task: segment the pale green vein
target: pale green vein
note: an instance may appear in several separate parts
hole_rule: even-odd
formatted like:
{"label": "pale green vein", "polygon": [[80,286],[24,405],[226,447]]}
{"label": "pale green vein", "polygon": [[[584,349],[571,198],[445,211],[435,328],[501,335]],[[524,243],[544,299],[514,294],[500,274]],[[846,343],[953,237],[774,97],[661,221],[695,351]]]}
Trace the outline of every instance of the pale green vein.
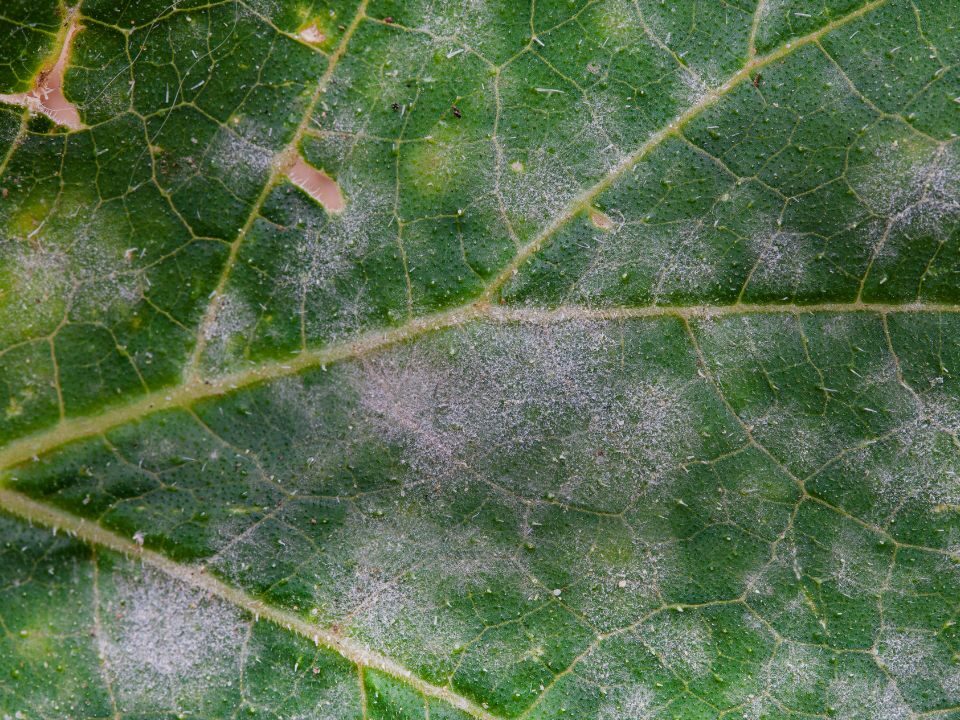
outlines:
{"label": "pale green vein", "polygon": [[207,573],[203,567],[180,564],[161,554],[141,547],[133,541],[105,529],[99,525],[35,501],[15,491],[0,487],[0,507],[11,514],[66,534],[88,545],[109,550],[138,560],[185,584],[220,598],[254,617],[266,620],[312,641],[315,645],[329,648],[362,668],[371,668],[388,674],[405,682],[426,697],[439,699],[479,720],[499,720],[495,716],[471,700],[447,688],[429,683],[395,661],[371,650],[352,639],[310,623],[299,616],[267,604]]}
{"label": "pale green vein", "polygon": [[504,308],[484,301],[461,308],[420,317],[396,328],[365,333],[350,341],[302,352],[286,360],[267,361],[236,372],[212,378],[194,377],[177,386],[148,393],[128,403],[112,407],[97,415],[68,418],[51,428],[13,441],[0,450],[0,473],[73,441],[100,435],[128,422],[134,422],[156,412],[189,407],[201,400],[221,396],[239,389],[294,375],[307,370],[361,357],[434,331],[461,326],[474,321],[544,324],[575,321],[608,321],[670,318],[690,320],[758,314],[865,313],[887,314],[896,313],[960,313],[960,305],[924,303],[896,304],[875,304],[860,302],[801,305],[793,304],[754,304],[740,303],[723,306],[703,305],[679,307],[653,306],[630,308],[597,308],[566,306],[548,310],[533,308]]}
{"label": "pale green vein", "polygon": [[[520,266],[541,249],[550,237],[653,149],[680,130],[683,126],[764,66],[784,58],[798,48],[818,41],[821,37],[883,5],[887,0],[874,0],[804,37],[793,40],[767,55],[750,60],[746,66],[659,131],[602,180],[580,195],[516,256],[488,286],[479,301],[448,311],[413,319],[400,327],[363,334],[351,341],[316,350],[306,350],[290,360],[266,362],[229,375],[205,380],[198,371],[207,329],[215,319],[220,298],[244,238],[283,166],[278,162],[244,228],[232,244],[230,254],[197,335],[197,343],[182,384],[143,395],[129,403],[92,416],[67,419],[50,429],[15,441],[0,451],[0,469],[8,468],[74,440],[95,435],[161,410],[188,406],[198,400],[219,395],[246,386],[293,374],[302,370],[355,357],[436,329],[454,326],[482,317],[508,319],[510,313],[490,308],[489,301],[516,273]],[[759,312],[845,312],[871,310],[879,312],[923,311],[954,312],[956,307],[924,304],[896,305],[872,305],[859,302],[803,306],[737,304],[724,307],[704,306],[673,308],[660,306],[614,309],[561,309],[553,312],[553,317],[591,317],[595,319],[639,318],[663,316],[692,317]],[[363,0],[318,86],[312,106],[317,103],[351,37],[365,16],[367,0]],[[294,149],[306,129],[311,113],[307,113],[289,148]],[[541,311],[518,310],[513,320],[530,320]]]}
{"label": "pale green vein", "polygon": [[[365,16],[367,0],[362,0],[314,93],[308,109],[288,146],[275,159],[271,174],[241,231],[236,237],[198,331],[195,349],[180,385],[146,394],[93,416],[64,419],[55,427],[15,441],[0,450],[0,508],[26,520],[64,530],[84,543],[132,556],[176,579],[217,596],[254,616],[258,616],[340,653],[359,667],[361,681],[364,668],[376,669],[402,680],[427,697],[437,698],[481,720],[498,720],[490,712],[449,688],[428,683],[397,662],[335,632],[317,627],[299,616],[268,605],[204,572],[202,568],[181,564],[93,523],[29,498],[2,486],[3,472],[74,441],[96,436],[160,411],[192,407],[196,402],[329,364],[356,358],[429,333],[474,322],[543,324],[584,321],[622,321],[664,318],[684,321],[755,314],[873,313],[883,318],[892,313],[959,313],[960,306],[928,303],[872,304],[859,301],[805,305],[786,303],[765,305],[740,303],[722,306],[589,308],[577,306],[552,309],[504,308],[491,301],[527,261],[539,252],[556,232],[592,205],[596,198],[662,143],[679,134],[686,125],[763,68],[786,57],[802,46],[818,43],[822,37],[885,4],[887,0],[874,0],[802,38],[797,38],[766,55],[757,56],[753,49],[762,2],[758,7],[750,40],[750,58],[746,65],[659,130],[599,182],[582,192],[530,242],[521,248],[505,268],[487,285],[480,300],[454,309],[414,319],[396,328],[367,332],[351,340],[315,350],[306,350],[286,361],[267,361],[218,378],[202,378],[200,367],[208,329],[215,320],[221,298],[242,245],[269,194],[284,173],[291,152],[296,152],[314,111],[352,36]],[[1,175],[18,143],[14,143],[0,168]]]}
{"label": "pale green vein", "polygon": [[327,69],[321,77],[293,136],[288,144],[272,161],[271,174],[253,205],[245,223],[231,244],[228,256],[197,331],[193,352],[184,370],[184,376],[190,380],[196,379],[199,374],[201,361],[207,344],[207,335],[218,314],[225,288],[237,259],[242,245],[274,188],[287,171],[310,124],[315,112],[339,62],[345,53],[349,43],[364,17],[369,0],[361,0],[354,17],[344,32],[339,45],[330,57]]}
{"label": "pale green vein", "polygon": [[852,22],[885,4],[888,0],[872,0],[858,9],[831,22],[814,32],[802,37],[793,39],[768,54],[751,58],[744,66],[716,88],[710,90],[664,127],[654,133],[638,148],[615,167],[605,177],[581,193],[535,237],[517,253],[509,264],[492,280],[483,293],[484,300],[495,296],[519,270],[521,266],[542,249],[553,235],[579,214],[588,211],[595,199],[669,138],[674,137],[690,122],[746,81],[752,79],[758,71],[789,56],[799,48],[816,43],[825,35]]}

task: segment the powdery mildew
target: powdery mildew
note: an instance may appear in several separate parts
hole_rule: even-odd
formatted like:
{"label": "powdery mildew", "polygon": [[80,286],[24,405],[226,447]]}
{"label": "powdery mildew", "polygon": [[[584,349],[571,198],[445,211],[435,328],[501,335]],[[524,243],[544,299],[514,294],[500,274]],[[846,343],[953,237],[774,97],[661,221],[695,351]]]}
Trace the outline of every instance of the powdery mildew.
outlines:
{"label": "powdery mildew", "polygon": [[235,294],[229,292],[218,299],[219,304],[218,311],[211,322],[204,329],[204,338],[207,344],[204,362],[214,370],[225,369],[238,359],[238,350],[242,349],[244,342],[256,323],[256,314],[242,298]]}
{"label": "powdery mildew", "polygon": [[493,13],[487,0],[456,0],[440,3],[423,0],[421,4],[420,23],[419,29],[440,38],[456,38],[470,45],[481,43],[488,37],[488,28],[492,25]]}
{"label": "powdery mildew", "polygon": [[894,682],[879,678],[872,680],[838,677],[829,684],[828,695],[831,705],[840,716],[854,720],[910,720],[914,715]]}
{"label": "powdery mildew", "polygon": [[257,143],[261,138],[265,139],[267,133],[255,123],[236,118],[237,122],[231,123],[229,127],[220,128],[204,152],[217,177],[230,192],[248,192],[265,181],[274,160],[274,151]]}
{"label": "powdery mildew", "polygon": [[621,720],[626,717],[635,720],[647,720],[653,717],[657,709],[655,703],[654,695],[646,686],[639,685],[634,687],[618,688],[608,694],[600,708],[597,720]]}
{"label": "powdery mildew", "polygon": [[805,646],[785,641],[778,649],[774,658],[767,667],[767,685],[772,695],[789,707],[796,702],[799,696],[814,691],[826,673],[828,663],[827,652],[821,648]]}
{"label": "powdery mildew", "polygon": [[960,672],[951,656],[950,648],[944,641],[926,632],[910,629],[900,629],[886,628],[882,634],[878,649],[878,659],[897,682],[925,681],[934,684],[952,704],[960,701]]}
{"label": "powdery mildew", "polygon": [[130,712],[164,708],[175,711],[184,705],[194,705],[214,685],[230,682],[237,676],[246,626],[236,609],[221,600],[208,597],[200,590],[183,585],[175,580],[149,569],[135,570],[130,568],[115,576],[115,586],[104,604],[102,636],[98,640],[122,706]]}
{"label": "powdery mildew", "polygon": [[[389,229],[394,226],[392,208],[393,190],[357,176],[348,170],[336,179],[341,191],[349,200],[340,211],[322,218],[318,209],[306,206],[298,207],[296,218],[300,238],[295,246],[290,262],[283,266],[277,279],[278,290],[284,293],[295,307],[303,307],[308,313],[304,320],[307,338],[335,339],[349,336],[362,326],[370,308],[365,288],[355,280],[357,262],[384,242],[395,242]],[[335,314],[327,309],[331,305],[338,307]],[[322,308],[321,312],[311,312],[311,308]]]}
{"label": "powdery mildew", "polygon": [[[143,296],[144,282],[122,252],[95,241],[96,225],[90,224],[70,246],[64,243],[58,232],[43,232],[43,228],[32,238],[11,238],[0,242],[0,261],[4,266],[0,274],[9,280],[11,287],[0,299],[0,316],[6,329],[11,330],[25,322],[37,323],[38,317],[52,323],[59,321],[68,305],[77,316],[95,309],[99,314],[108,308],[135,305]],[[47,333],[54,328],[46,327]]]}
{"label": "powdery mildew", "polygon": [[[712,245],[700,221],[686,221],[657,225],[634,221],[624,222],[621,216],[610,232],[599,234],[590,264],[571,289],[571,300],[595,304],[609,304],[609,295],[616,295],[625,284],[636,282],[648,292],[653,302],[661,301],[678,291],[694,293],[707,287],[714,280],[720,260],[718,251]],[[519,282],[513,287],[523,287]]]}
{"label": "powdery mildew", "polygon": [[[361,383],[358,391],[365,400],[364,406],[367,413],[366,420],[373,418],[373,426],[377,425],[377,420],[381,420],[381,425],[378,429],[379,434],[402,446],[409,452],[412,446],[414,455],[420,448],[419,442],[421,435],[427,439],[426,445],[431,451],[435,451],[437,436],[444,440],[444,433],[450,434],[461,429],[447,423],[446,417],[441,423],[432,422],[421,422],[419,417],[415,416],[417,409],[415,404],[412,409],[403,406],[408,398],[402,397],[389,398],[389,402],[385,405],[370,404]],[[379,558],[371,559],[364,554],[358,558],[358,565],[361,569],[354,573],[358,585],[362,590],[359,594],[369,597],[383,595],[385,599],[383,614],[374,614],[375,622],[372,626],[376,632],[383,625],[394,626],[399,615],[393,611],[395,606],[407,607],[410,603],[403,599],[398,599],[391,594],[395,585],[384,579],[377,567],[381,562]],[[672,383],[660,388],[652,380],[638,382],[635,396],[627,395],[627,404],[631,407],[640,407],[645,415],[659,417],[658,413],[665,406],[671,406],[682,399],[670,394],[677,390]],[[576,369],[571,370],[563,363],[556,362],[554,351],[547,362],[534,357],[529,363],[540,371],[552,372],[559,367],[559,374],[564,382],[557,386],[534,386],[532,390],[551,392],[559,389],[573,395],[584,387],[592,387],[589,383],[581,384],[582,379]],[[621,432],[619,424],[611,430],[606,427],[603,420],[596,422],[594,416],[590,415],[586,433],[574,433],[573,437],[584,435],[591,438],[596,434],[606,443],[610,436],[619,436]],[[429,464],[425,463],[416,470],[419,475],[435,482],[451,482],[449,476],[442,473],[434,473],[434,468]],[[581,464],[575,461],[570,464],[574,469],[571,485],[562,487],[562,495],[569,496],[577,492],[578,469],[579,465],[587,465],[589,461],[585,460]],[[436,388],[428,387],[420,391],[432,400],[436,397],[455,397],[453,393],[434,395]],[[579,402],[572,403],[573,410],[586,410],[593,407],[591,399]],[[536,381],[528,381],[525,376],[512,388],[527,389]],[[652,444],[645,428],[641,428],[639,432],[644,447]],[[656,467],[663,463],[655,456],[643,457],[643,461]],[[492,439],[488,428],[483,432],[479,432],[474,436],[482,440]],[[676,439],[668,434],[663,440],[664,446],[674,446]],[[455,449],[459,455],[472,453],[472,449],[465,445]],[[566,428],[560,428],[548,422],[546,428],[551,432],[561,433]],[[652,432],[656,435],[663,424],[658,419]],[[800,435],[803,445],[813,444],[810,438]],[[654,400],[650,409],[642,404],[652,396]],[[600,403],[598,412],[605,415],[607,407]],[[485,396],[500,400],[491,389]],[[540,410],[539,406],[527,404],[526,409]],[[534,442],[540,438],[533,432],[530,442]],[[390,414],[396,412],[396,406],[400,406],[400,411],[395,418]],[[402,544],[402,538],[411,532],[405,531],[397,542]],[[491,370],[492,375],[496,381],[501,377]],[[560,406],[557,414],[563,413],[567,408]],[[945,687],[956,683],[951,677]],[[414,386],[424,384],[415,378]],[[951,422],[948,417],[940,422],[947,424]],[[398,417],[406,422],[391,422]],[[841,565],[847,561],[840,556],[839,560]],[[437,368],[427,363],[429,371]],[[416,622],[421,625],[423,619],[418,617]],[[682,417],[678,422],[682,425],[686,419]],[[571,393],[570,382],[576,385]],[[441,457],[441,461],[446,461],[448,457]],[[481,464],[486,458],[480,457]],[[501,405],[509,400],[501,400]],[[492,440],[497,440],[498,436],[493,436]],[[392,431],[397,431],[395,435],[391,435]],[[374,588],[370,592],[365,588]],[[576,348],[579,353],[583,348]],[[545,374],[539,371],[537,375]],[[381,618],[386,620],[381,624]]]}
{"label": "powdery mildew", "polygon": [[955,145],[929,146],[907,137],[873,148],[871,160],[853,172],[852,185],[872,209],[888,218],[894,225],[910,231],[938,234],[948,229],[950,222],[960,216],[960,160]]}
{"label": "powdery mildew", "polygon": [[700,440],[691,428],[686,395],[692,382],[622,377],[612,386],[608,381],[617,366],[616,354],[620,339],[615,328],[601,324],[574,322],[552,327],[475,326],[453,340],[445,352],[401,349],[367,361],[355,382],[362,403],[385,438],[403,445],[416,480],[430,479],[438,481],[479,471],[494,457],[513,456],[544,442],[560,443],[558,459],[564,468],[561,496],[589,501],[591,486],[621,486],[626,500],[646,483],[656,483],[684,449],[695,448]]}
{"label": "powdery mildew", "polygon": [[[348,562],[329,567],[334,586],[321,589],[317,600],[324,605],[324,614],[373,646],[404,656],[412,655],[421,660],[442,661],[455,651],[472,641],[477,632],[443,610],[440,588],[462,592],[471,589],[480,593],[485,583],[500,583],[515,579],[511,564],[513,548],[495,543],[476,530],[462,527],[447,512],[444,500],[418,493],[407,496],[406,500],[373,517],[361,511],[351,513],[344,531],[345,542],[351,549]],[[434,619],[442,615],[445,621],[439,626]]]}
{"label": "powdery mildew", "polygon": [[643,641],[667,666],[679,673],[682,677],[699,678],[709,672],[711,663],[710,656],[716,652],[713,647],[709,630],[703,621],[695,614],[667,611],[658,614],[654,620],[645,624],[641,636]]}

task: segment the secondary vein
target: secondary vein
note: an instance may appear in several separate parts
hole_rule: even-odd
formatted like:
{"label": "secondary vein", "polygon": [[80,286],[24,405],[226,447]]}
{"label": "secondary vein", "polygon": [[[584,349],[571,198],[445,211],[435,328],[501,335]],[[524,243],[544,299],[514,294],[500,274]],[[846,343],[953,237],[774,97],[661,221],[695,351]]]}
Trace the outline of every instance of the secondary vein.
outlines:
{"label": "secondary vein", "polygon": [[[802,38],[797,38],[766,55],[752,59],[738,72],[655,134],[612,172],[579,196],[534,239],[519,250],[507,266],[486,287],[479,300],[444,312],[419,317],[392,329],[370,331],[345,342],[299,353],[287,361],[266,361],[237,372],[214,378],[201,377],[199,364],[205,345],[206,328],[215,320],[220,298],[244,238],[283,167],[278,162],[245,226],[232,244],[230,254],[198,331],[195,348],[181,384],[150,392],[124,405],[113,407],[97,415],[64,419],[54,427],[16,440],[0,450],[0,472],[75,440],[98,435],[124,423],[135,421],[155,412],[189,406],[198,401],[316,367],[361,356],[432,331],[457,326],[476,319],[527,322],[543,322],[577,318],[601,320],[665,317],[689,318],[749,313],[806,312],[956,312],[957,306],[916,303],[898,305],[855,302],[812,305],[786,304],[670,307],[658,306],[631,308],[562,308],[547,311],[530,309],[502,310],[490,301],[523,264],[546,244],[547,240],[649,152],[762,67],[786,57],[800,47],[817,42],[821,37],[885,4],[888,0],[874,0]],[[354,32],[364,18],[368,0],[362,0],[315,93],[311,108],[317,104]],[[309,124],[312,109],[306,113],[288,149],[296,146]]]}
{"label": "secondary vein", "polygon": [[207,334],[219,311],[223,294],[243,242],[255,223],[265,203],[277,183],[287,170],[307,129],[333,74],[349,43],[364,17],[369,0],[361,0],[356,13],[344,32],[340,42],[329,60],[327,68],[319,81],[294,134],[287,146],[277,154],[272,163],[271,174],[253,205],[246,221],[231,244],[228,256],[197,330],[193,351],[184,370],[184,377],[195,380],[199,374],[201,360],[207,344]]}
{"label": "secondary vein", "polygon": [[881,315],[900,313],[960,313],[960,305],[925,303],[893,304],[875,304],[860,302],[801,305],[795,304],[751,304],[739,303],[723,306],[650,306],[633,308],[564,306],[552,309],[532,308],[506,308],[483,301],[461,308],[420,317],[394,329],[370,331],[348,341],[302,352],[285,360],[271,360],[231,373],[211,378],[194,377],[179,385],[147,393],[128,403],[109,408],[97,415],[68,418],[49,429],[13,441],[0,450],[0,483],[4,471],[72,442],[102,434],[128,422],[135,422],[160,411],[189,408],[199,401],[225,395],[236,390],[291,376],[307,370],[358,358],[435,331],[462,326],[470,322],[549,324],[574,321],[622,321],[648,319],[707,319],[755,314],[874,313]]}
{"label": "secondary vein", "polygon": [[21,493],[0,487],[0,509],[23,519],[61,531],[90,546],[109,550],[138,560],[185,584],[217,597],[257,618],[262,618],[312,641],[315,645],[327,647],[362,668],[371,668],[388,674],[405,682],[426,697],[439,699],[479,720],[500,720],[471,700],[448,688],[427,682],[393,659],[373,651],[352,639],[315,625],[295,614],[264,603],[240,589],[224,583],[200,566],[183,565],[159,553],[141,547],[134,542],[96,524],[31,499]]}

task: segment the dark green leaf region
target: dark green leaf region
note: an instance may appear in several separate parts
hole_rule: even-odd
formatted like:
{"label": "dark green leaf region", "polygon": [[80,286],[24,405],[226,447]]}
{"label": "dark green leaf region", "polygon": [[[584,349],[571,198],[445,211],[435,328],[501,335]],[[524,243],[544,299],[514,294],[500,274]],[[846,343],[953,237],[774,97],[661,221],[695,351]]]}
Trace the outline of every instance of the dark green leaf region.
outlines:
{"label": "dark green leaf region", "polygon": [[0,0],[0,720],[960,720],[960,3],[955,0]]}

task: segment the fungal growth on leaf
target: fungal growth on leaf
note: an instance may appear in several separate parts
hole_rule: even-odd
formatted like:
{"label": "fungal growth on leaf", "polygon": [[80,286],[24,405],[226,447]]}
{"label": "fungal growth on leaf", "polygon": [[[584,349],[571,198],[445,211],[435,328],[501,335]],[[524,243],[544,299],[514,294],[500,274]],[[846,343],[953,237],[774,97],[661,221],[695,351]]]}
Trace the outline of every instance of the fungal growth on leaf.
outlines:
{"label": "fungal growth on leaf", "polygon": [[167,718],[306,720],[960,720],[960,468],[960,8],[942,0],[172,0],[10,0],[0,4],[0,720],[139,720]]}

